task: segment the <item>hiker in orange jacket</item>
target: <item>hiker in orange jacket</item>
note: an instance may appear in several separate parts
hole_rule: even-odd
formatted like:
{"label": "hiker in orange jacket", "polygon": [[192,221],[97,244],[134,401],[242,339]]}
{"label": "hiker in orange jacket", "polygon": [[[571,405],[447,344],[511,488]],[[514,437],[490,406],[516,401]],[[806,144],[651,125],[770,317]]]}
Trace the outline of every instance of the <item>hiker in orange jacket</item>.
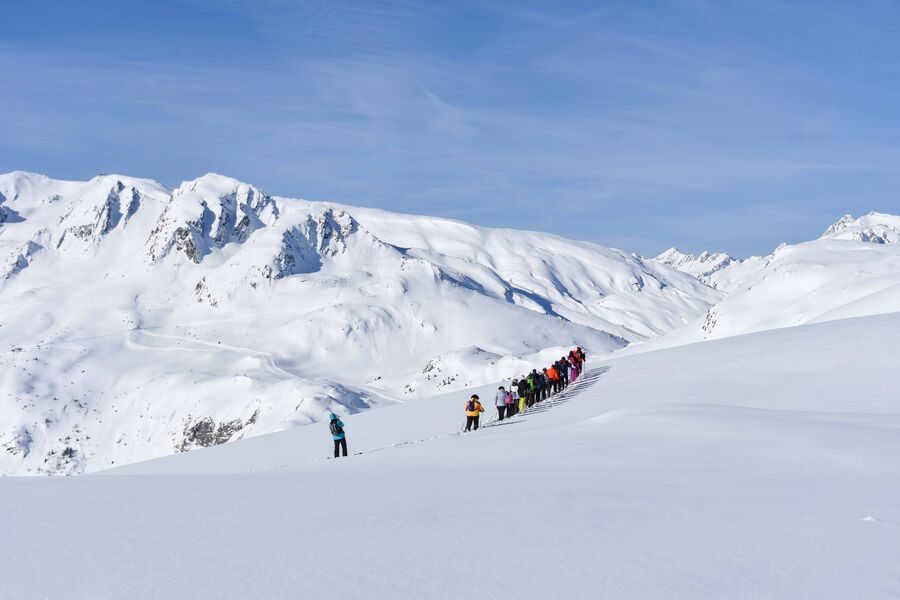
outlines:
{"label": "hiker in orange jacket", "polygon": [[466,422],[465,431],[467,432],[471,430],[474,424],[474,430],[477,430],[479,426],[479,422],[480,414],[485,411],[479,400],[478,395],[473,394],[470,399],[466,404]]}
{"label": "hiker in orange jacket", "polygon": [[552,366],[547,369],[547,375],[550,380],[553,393],[556,393],[560,391],[560,379],[559,374],[555,367]]}

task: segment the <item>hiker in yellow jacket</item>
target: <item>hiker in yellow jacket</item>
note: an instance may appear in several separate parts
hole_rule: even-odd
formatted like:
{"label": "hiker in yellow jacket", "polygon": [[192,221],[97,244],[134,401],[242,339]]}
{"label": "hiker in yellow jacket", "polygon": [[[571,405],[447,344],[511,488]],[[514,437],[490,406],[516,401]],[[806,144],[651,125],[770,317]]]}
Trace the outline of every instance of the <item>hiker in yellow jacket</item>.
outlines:
{"label": "hiker in yellow jacket", "polygon": [[474,424],[474,430],[477,430],[479,426],[479,418],[484,409],[482,405],[479,401],[479,396],[473,394],[470,399],[466,404],[466,422],[465,431],[467,432],[471,430]]}

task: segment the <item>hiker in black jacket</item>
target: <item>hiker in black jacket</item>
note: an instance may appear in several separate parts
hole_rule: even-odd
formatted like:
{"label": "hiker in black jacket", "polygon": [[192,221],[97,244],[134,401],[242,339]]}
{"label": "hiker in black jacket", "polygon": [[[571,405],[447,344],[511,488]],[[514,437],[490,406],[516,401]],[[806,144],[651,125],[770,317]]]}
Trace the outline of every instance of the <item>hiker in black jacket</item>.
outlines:
{"label": "hiker in black jacket", "polygon": [[565,358],[561,358],[556,364],[556,369],[560,374],[563,384],[563,388],[567,387],[569,383],[568,372],[568,363]]}
{"label": "hiker in black jacket", "polygon": [[524,375],[518,380],[518,387],[519,403],[517,412],[522,412],[527,407],[528,389],[528,384]]}

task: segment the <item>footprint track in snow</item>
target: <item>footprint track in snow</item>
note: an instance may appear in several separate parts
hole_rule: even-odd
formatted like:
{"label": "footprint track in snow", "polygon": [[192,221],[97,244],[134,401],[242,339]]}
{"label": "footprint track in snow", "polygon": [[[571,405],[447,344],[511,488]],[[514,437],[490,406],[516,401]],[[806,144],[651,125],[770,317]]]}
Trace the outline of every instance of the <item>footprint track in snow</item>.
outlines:
{"label": "footprint track in snow", "polygon": [[[516,422],[521,422],[526,417],[544,412],[554,407],[565,403],[581,394],[591,386],[605,373],[609,370],[609,365],[588,370],[565,390],[502,422],[497,419],[493,419],[478,429],[484,429]],[[435,440],[474,434],[475,430],[468,433],[461,430],[448,433],[429,436],[413,440],[408,440],[350,454],[347,458],[366,455],[429,442]],[[264,472],[280,470],[304,464],[314,464],[335,458],[328,456],[320,459],[313,459],[303,462],[291,462],[260,469],[253,469],[246,472]]]}

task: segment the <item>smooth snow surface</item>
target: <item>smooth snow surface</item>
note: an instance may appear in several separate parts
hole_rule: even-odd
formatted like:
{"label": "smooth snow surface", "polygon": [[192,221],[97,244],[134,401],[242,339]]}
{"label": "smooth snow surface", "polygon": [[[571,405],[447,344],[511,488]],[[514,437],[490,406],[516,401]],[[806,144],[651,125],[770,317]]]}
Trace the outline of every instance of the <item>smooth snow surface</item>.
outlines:
{"label": "smooth snow surface", "polygon": [[106,475],[69,478],[0,478],[1,573],[4,595],[16,599],[65,598],[72,600],[236,598],[541,598],[842,600],[896,598],[900,580],[900,412],[897,357],[900,353],[900,313],[789,328],[593,362],[587,379],[568,394],[531,413],[468,435],[458,435],[466,392],[351,415],[345,419],[351,451],[366,452],[346,459],[324,460],[332,448],[326,425],[319,424],[140,464]]}

